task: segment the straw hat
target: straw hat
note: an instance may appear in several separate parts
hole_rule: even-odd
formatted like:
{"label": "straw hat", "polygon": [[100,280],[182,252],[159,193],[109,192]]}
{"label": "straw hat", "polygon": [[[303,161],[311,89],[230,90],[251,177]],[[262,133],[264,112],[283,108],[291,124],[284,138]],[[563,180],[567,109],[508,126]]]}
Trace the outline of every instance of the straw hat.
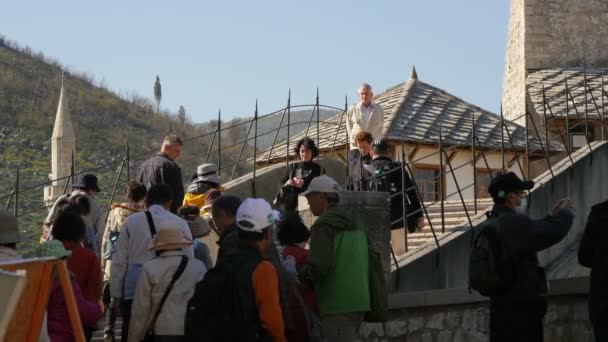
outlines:
{"label": "straw hat", "polygon": [[149,245],[149,249],[154,251],[163,250],[172,250],[185,248],[191,246],[193,243],[193,241],[185,236],[180,228],[171,226],[172,227],[159,227],[157,233],[152,240]]}

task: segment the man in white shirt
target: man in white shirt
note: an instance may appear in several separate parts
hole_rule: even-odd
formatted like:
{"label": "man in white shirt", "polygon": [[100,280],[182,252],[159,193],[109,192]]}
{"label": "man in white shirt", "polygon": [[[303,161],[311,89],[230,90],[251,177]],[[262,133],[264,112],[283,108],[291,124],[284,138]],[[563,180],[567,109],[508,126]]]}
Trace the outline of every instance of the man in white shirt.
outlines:
{"label": "man in white shirt", "polygon": [[[122,340],[127,341],[131,309],[140,272],[144,263],[151,260],[157,255],[148,248],[157,229],[169,226],[179,227],[187,239],[193,240],[188,224],[184,220],[170,212],[173,195],[171,187],[165,184],[151,186],[146,197],[147,212],[141,212],[133,214],[127,218],[121,230],[116,246],[116,250],[112,256],[110,280],[110,291],[116,302],[120,303],[123,320],[122,329]],[[194,256],[192,246],[183,250],[191,260]],[[153,224],[153,228],[149,223],[148,211]]]}
{"label": "man in white shirt", "polygon": [[373,138],[379,138],[383,135],[384,117],[384,113],[380,105],[372,101],[373,97],[372,87],[368,83],[363,83],[358,90],[358,94],[360,101],[349,108],[346,114],[347,116],[347,120],[346,125],[350,143],[350,149],[358,149],[355,139],[356,134],[360,131],[366,131],[370,133]]}

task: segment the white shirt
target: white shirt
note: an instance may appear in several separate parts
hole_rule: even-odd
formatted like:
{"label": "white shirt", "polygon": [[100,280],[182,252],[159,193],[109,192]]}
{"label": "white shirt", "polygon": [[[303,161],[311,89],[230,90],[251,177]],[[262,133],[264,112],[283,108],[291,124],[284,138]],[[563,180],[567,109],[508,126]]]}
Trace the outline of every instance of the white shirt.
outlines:
{"label": "white shirt", "polygon": [[[185,251],[166,251],[159,256],[145,263],[141,272],[132,309],[132,318],[130,322],[128,341],[139,342],[143,339],[155,315],[161,300],[169,285],[182,259],[180,256],[185,255]],[[207,270],[202,262],[190,257],[183,273],[176,281],[163,306],[155,323],[154,332],[159,335],[184,335],[184,324],[188,302],[194,294],[196,283],[202,280]]]}
{"label": "white shirt", "polygon": [[[122,298],[128,300],[134,298],[138,277],[144,263],[152,259],[156,256],[155,252],[149,250],[149,246],[152,239],[148,222],[144,211],[130,215],[126,220],[121,230],[111,262],[110,283],[111,295],[116,298]],[[193,239],[187,222],[159,205],[152,205],[148,210],[151,212],[153,221],[157,232],[164,226],[178,226],[183,232],[185,237]],[[189,258],[194,259],[193,247],[188,247],[185,251]]]}

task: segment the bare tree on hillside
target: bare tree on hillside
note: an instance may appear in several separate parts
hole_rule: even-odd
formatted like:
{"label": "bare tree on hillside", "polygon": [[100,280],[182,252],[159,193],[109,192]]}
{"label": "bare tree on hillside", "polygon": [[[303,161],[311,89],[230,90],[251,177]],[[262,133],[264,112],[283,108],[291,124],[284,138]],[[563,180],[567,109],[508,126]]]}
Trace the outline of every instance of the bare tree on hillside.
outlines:
{"label": "bare tree on hillside", "polygon": [[160,80],[158,75],[157,74],[156,81],[154,87],[154,96],[156,100],[157,104],[157,114],[159,114],[160,100],[161,102],[162,96],[161,85]]}
{"label": "bare tree on hillside", "polygon": [[177,117],[180,122],[183,128],[184,126],[185,128],[186,116],[186,111],[183,105],[181,106],[180,106]]}

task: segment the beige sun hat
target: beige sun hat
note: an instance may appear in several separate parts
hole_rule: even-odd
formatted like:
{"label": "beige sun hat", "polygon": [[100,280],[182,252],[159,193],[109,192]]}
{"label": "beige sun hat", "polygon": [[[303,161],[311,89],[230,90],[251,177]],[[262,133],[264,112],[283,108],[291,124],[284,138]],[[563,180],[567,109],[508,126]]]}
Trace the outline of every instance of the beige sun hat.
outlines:
{"label": "beige sun hat", "polygon": [[190,246],[194,243],[191,239],[185,236],[180,228],[176,227],[157,227],[159,228],[156,234],[152,240],[149,245],[149,249],[154,251],[165,250],[169,250],[182,249]]}

